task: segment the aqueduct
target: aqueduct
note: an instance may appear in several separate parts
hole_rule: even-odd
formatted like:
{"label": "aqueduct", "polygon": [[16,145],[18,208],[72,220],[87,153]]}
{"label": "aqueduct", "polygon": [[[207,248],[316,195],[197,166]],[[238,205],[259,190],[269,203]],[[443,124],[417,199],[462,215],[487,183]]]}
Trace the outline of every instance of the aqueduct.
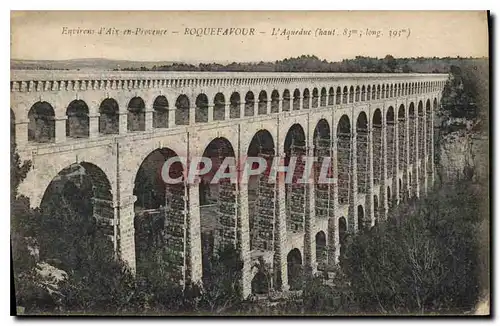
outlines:
{"label": "aqueduct", "polygon": [[[298,271],[314,272],[337,264],[346,235],[371,227],[379,220],[386,218],[390,209],[406,198],[425,193],[434,181],[433,113],[438,106],[447,75],[439,74],[238,73],[19,71],[11,73],[11,125],[21,159],[32,160],[33,167],[18,191],[29,197],[32,207],[42,206],[47,190],[64,174],[68,178],[75,174],[87,176],[91,185],[89,192],[95,218],[111,240],[113,251],[135,271],[140,272],[140,259],[148,259],[146,247],[162,246],[172,254],[166,263],[173,268],[170,277],[183,284],[202,280],[204,259],[222,244],[233,244],[238,248],[243,261],[242,280],[245,297],[253,291],[266,291],[252,286],[252,280],[270,277],[273,289],[280,290],[297,287],[295,280]],[[207,183],[167,185],[161,181],[158,171],[165,159],[176,155],[190,157],[206,156],[216,160],[229,156],[241,157],[260,156],[269,159],[277,155],[287,162],[293,157],[312,156],[332,159],[331,175],[337,179],[332,183],[285,184],[264,182],[265,173],[250,182],[233,184],[223,179],[213,187]],[[258,260],[269,265],[270,276],[263,275],[255,265]],[[181,172],[186,168],[179,163],[176,171]]]}

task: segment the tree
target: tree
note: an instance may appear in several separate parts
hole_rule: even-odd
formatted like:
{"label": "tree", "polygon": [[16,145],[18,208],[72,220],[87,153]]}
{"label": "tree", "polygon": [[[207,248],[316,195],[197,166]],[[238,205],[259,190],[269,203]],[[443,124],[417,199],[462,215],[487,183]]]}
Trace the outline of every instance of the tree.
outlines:
{"label": "tree", "polygon": [[385,56],[384,61],[385,64],[388,68],[389,72],[393,72],[395,71],[398,64],[396,60],[395,60],[393,56],[388,54],[388,55]]}
{"label": "tree", "polygon": [[218,250],[216,254],[210,260],[209,266],[207,266],[203,281],[203,291],[200,300],[201,309],[205,310],[212,313],[220,313],[230,308],[235,309],[240,303],[242,293],[240,283],[243,264],[241,260],[239,251],[229,245]]}
{"label": "tree", "polygon": [[326,285],[321,277],[315,277],[307,282],[302,295],[303,305],[303,311],[308,314],[335,314],[341,307],[341,293],[340,293],[330,286]]}
{"label": "tree", "polygon": [[24,307],[27,313],[35,310],[41,308],[49,309],[55,306],[54,300],[40,284],[40,278],[36,270],[38,244],[35,237],[38,229],[37,225],[38,217],[35,211],[30,208],[29,199],[18,194],[18,187],[25,178],[31,167],[31,161],[25,161],[22,162],[18,153],[15,142],[13,137],[11,137],[11,204],[11,249],[15,296],[16,300],[16,305]]}
{"label": "tree", "polygon": [[356,301],[363,311],[370,313],[423,313],[443,310],[463,312],[475,305],[479,296],[478,277],[478,259],[479,251],[477,234],[478,226],[484,218],[478,212],[479,198],[466,182],[444,187],[431,196],[395,209],[391,222],[381,223],[376,227],[365,233],[358,235],[347,249],[348,253],[343,265],[344,273],[348,278]]}

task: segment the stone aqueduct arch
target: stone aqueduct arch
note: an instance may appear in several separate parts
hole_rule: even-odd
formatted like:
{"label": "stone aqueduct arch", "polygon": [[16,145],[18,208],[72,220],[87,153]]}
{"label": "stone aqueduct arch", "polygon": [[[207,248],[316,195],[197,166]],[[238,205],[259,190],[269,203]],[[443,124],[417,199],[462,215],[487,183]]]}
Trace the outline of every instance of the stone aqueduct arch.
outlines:
{"label": "stone aqueduct arch", "polygon": [[[251,289],[251,258],[247,253],[256,247],[273,252],[270,261],[274,275],[273,283],[278,290],[288,287],[287,255],[293,249],[301,253],[301,265],[315,271],[318,251],[330,266],[338,261],[345,232],[357,232],[356,228],[365,228],[384,218],[389,208],[388,191],[396,196],[400,178],[411,195],[410,172],[420,171],[423,184],[414,176],[411,180],[419,186],[413,193],[427,189],[434,177],[432,163],[432,135],[429,131],[432,111],[436,109],[445,79],[444,75],[382,75],[351,78],[334,75],[323,77],[305,74],[267,75],[237,74],[231,77],[215,74],[203,79],[177,74],[143,76],[126,74],[104,80],[91,76],[84,81],[64,76],[54,80],[33,82],[33,76],[18,75],[11,84],[12,110],[15,121],[15,135],[21,157],[33,161],[34,167],[20,188],[20,192],[29,196],[33,207],[39,206],[43,194],[53,177],[66,167],[79,162],[89,162],[100,168],[109,180],[118,227],[116,241],[123,259],[135,268],[134,221],[134,182],[140,166],[150,154],[161,148],[167,148],[178,155],[191,157],[202,156],[209,143],[216,139],[225,139],[239,157],[247,156],[253,137],[263,132],[272,140],[274,154],[283,157],[285,153],[285,137],[292,126],[300,126],[304,135],[304,154],[318,153],[318,135],[322,140],[322,155],[331,155],[333,176],[343,162],[339,160],[339,136],[349,140],[348,147],[353,153],[363,150],[362,164],[366,164],[366,171],[356,170],[360,158],[350,157],[346,167],[353,177],[341,192],[338,187],[345,181],[337,180],[326,191],[328,204],[321,213],[317,208],[321,199],[315,192],[316,186],[305,186],[302,198],[306,204],[302,229],[289,230],[289,213],[284,206],[286,188],[281,182],[274,188],[276,207],[268,216],[273,233],[271,238],[250,239],[253,225],[249,222],[248,187],[237,184],[236,200],[241,208],[236,214],[234,240],[244,257],[243,280],[246,295]],[[409,159],[411,149],[408,143],[398,144],[399,140],[411,139],[409,123],[408,108],[413,108],[416,117],[419,102],[423,104],[424,139],[414,141],[426,142],[425,152],[414,150],[415,155],[424,154],[421,165],[403,164],[387,180],[387,114],[391,107],[394,126],[405,137],[393,135],[395,144],[392,162],[400,162],[401,148]],[[200,207],[198,186],[187,186],[186,193],[188,214],[185,221],[186,235],[194,244],[185,250],[184,280],[201,280]],[[44,126],[41,140],[28,131],[38,124]],[[415,81],[430,80],[428,89],[417,89]],[[325,248],[316,248],[317,233],[326,241]],[[43,116],[33,118],[34,107]],[[364,175],[363,188],[355,184]],[[84,120],[76,129],[67,127]],[[349,128],[345,129],[341,121],[349,121]],[[319,135],[317,129],[328,128]],[[367,144],[360,147],[356,140]]]}

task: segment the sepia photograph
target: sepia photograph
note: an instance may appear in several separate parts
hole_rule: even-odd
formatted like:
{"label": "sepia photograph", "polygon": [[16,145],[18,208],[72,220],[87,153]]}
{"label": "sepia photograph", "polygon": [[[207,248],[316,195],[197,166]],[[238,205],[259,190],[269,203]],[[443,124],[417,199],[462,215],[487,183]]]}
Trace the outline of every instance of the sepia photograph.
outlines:
{"label": "sepia photograph", "polygon": [[10,11],[10,191],[11,315],[22,316],[485,316],[491,315],[490,166],[490,13],[485,11]]}

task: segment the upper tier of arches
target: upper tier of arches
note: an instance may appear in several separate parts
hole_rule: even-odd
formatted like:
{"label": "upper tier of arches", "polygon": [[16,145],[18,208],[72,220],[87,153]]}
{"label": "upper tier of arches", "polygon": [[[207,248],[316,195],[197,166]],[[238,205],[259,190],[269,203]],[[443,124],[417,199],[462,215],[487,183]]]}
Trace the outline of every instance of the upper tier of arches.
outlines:
{"label": "upper tier of arches", "polygon": [[16,118],[15,123],[28,123],[28,141],[39,142],[53,142],[56,137],[56,121],[65,120],[65,138],[88,138],[94,129],[99,135],[116,134],[127,132],[138,132],[153,129],[170,128],[195,124],[244,118],[290,111],[323,109],[363,102],[384,100],[439,91],[443,84],[439,81],[428,82],[382,83],[351,85],[314,85],[310,87],[272,87],[255,90],[209,91],[194,93],[171,93],[157,94],[149,92],[132,94],[124,98],[120,92],[109,92],[103,97],[88,96],[83,92],[76,100],[69,98],[67,104],[52,102],[61,102],[63,98],[47,96],[31,104],[26,97],[17,106],[14,100],[12,109]]}

